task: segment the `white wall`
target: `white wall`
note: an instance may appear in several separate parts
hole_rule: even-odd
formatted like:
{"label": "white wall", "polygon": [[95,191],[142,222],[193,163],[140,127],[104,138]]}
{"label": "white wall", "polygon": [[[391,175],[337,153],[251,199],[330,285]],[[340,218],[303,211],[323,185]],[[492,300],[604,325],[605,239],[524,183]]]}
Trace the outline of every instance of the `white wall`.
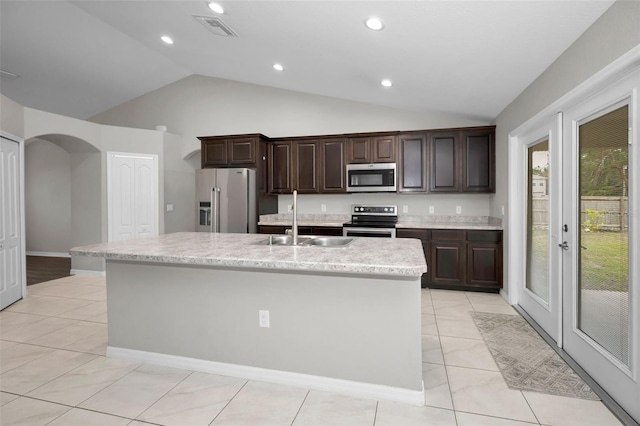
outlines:
{"label": "white wall", "polygon": [[64,149],[53,143],[38,138],[29,140],[25,147],[25,220],[26,248],[27,252],[45,252],[66,254],[71,246],[71,154]]}
{"label": "white wall", "polygon": [[[496,117],[496,194],[491,197],[491,214],[500,218],[502,205],[508,210],[508,134],[534,116],[543,109],[640,43],[640,0],[618,0],[577,40],[525,90],[507,107]],[[504,278],[508,278],[508,264],[505,260]],[[508,234],[508,217],[504,217],[503,223]],[[507,236],[505,233],[505,256],[508,251]],[[505,281],[505,290],[509,288]]]}

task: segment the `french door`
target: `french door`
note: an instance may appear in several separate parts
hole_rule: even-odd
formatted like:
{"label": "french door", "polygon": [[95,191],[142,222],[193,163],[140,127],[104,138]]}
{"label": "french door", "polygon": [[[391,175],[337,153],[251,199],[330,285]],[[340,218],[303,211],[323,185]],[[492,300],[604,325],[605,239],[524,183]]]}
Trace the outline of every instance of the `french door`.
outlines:
{"label": "french door", "polygon": [[524,276],[518,304],[561,346],[562,333],[561,324],[561,258],[558,254],[557,246],[561,239],[560,208],[561,192],[560,157],[561,115],[559,114],[543,122],[533,130],[519,137],[522,144],[526,167],[526,173],[521,185],[522,200],[526,213],[523,240],[525,246],[523,252],[525,260],[523,264]]}
{"label": "french door", "polygon": [[563,268],[562,276],[563,294],[563,348],[580,366],[636,420],[640,420],[639,344],[640,334],[639,313],[640,301],[640,223],[638,206],[640,195],[639,161],[637,127],[638,123],[637,92],[638,72],[601,93],[567,110],[563,120],[563,196],[562,215],[565,228],[561,245]]}

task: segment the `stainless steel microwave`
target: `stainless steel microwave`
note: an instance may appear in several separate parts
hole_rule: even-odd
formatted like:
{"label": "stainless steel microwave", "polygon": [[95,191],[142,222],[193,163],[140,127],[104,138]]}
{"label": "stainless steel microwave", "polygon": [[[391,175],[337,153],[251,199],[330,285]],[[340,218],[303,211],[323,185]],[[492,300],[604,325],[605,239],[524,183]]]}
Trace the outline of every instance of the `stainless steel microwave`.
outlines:
{"label": "stainless steel microwave", "polygon": [[372,164],[349,164],[346,166],[347,174],[347,192],[396,192],[397,188],[396,179],[397,181],[396,163],[376,163]]}

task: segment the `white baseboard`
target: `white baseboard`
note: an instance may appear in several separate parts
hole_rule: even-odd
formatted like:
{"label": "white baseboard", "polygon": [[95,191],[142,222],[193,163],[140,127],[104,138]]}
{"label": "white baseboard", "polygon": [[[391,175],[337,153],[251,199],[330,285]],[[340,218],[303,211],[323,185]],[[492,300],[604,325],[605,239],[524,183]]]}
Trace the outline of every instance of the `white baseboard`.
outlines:
{"label": "white baseboard", "polygon": [[70,272],[71,275],[81,275],[100,276],[106,276],[106,271],[85,270],[75,269],[71,269]]}
{"label": "white baseboard", "polygon": [[62,253],[54,252],[53,252],[31,251],[26,251],[26,255],[29,256],[34,256],[51,257],[55,257],[70,258],[71,257],[69,253],[61,252]]}
{"label": "white baseboard", "polygon": [[148,363],[200,372],[236,377],[251,380],[261,381],[330,392],[351,396],[390,401],[420,406],[424,406],[424,388],[420,391],[375,384],[290,372],[203,360],[179,356],[108,346],[106,353],[107,357]]}

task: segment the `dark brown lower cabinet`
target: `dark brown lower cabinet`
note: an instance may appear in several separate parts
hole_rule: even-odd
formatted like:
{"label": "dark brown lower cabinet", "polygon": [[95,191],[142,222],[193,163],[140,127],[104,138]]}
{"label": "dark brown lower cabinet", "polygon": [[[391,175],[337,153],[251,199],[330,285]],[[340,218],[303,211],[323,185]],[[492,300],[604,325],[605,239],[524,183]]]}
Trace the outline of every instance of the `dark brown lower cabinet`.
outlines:
{"label": "dark brown lower cabinet", "polygon": [[[299,235],[334,236],[342,236],[342,227],[316,226],[300,226],[298,229]],[[291,229],[291,226],[281,226],[259,225],[259,233],[264,234],[284,234],[287,229]]]}
{"label": "dark brown lower cabinet", "polygon": [[397,232],[397,238],[417,238],[421,240],[429,271],[422,276],[422,288],[428,288],[451,289],[490,292],[498,292],[502,287],[502,231],[485,230],[439,230],[407,229],[399,228]]}

